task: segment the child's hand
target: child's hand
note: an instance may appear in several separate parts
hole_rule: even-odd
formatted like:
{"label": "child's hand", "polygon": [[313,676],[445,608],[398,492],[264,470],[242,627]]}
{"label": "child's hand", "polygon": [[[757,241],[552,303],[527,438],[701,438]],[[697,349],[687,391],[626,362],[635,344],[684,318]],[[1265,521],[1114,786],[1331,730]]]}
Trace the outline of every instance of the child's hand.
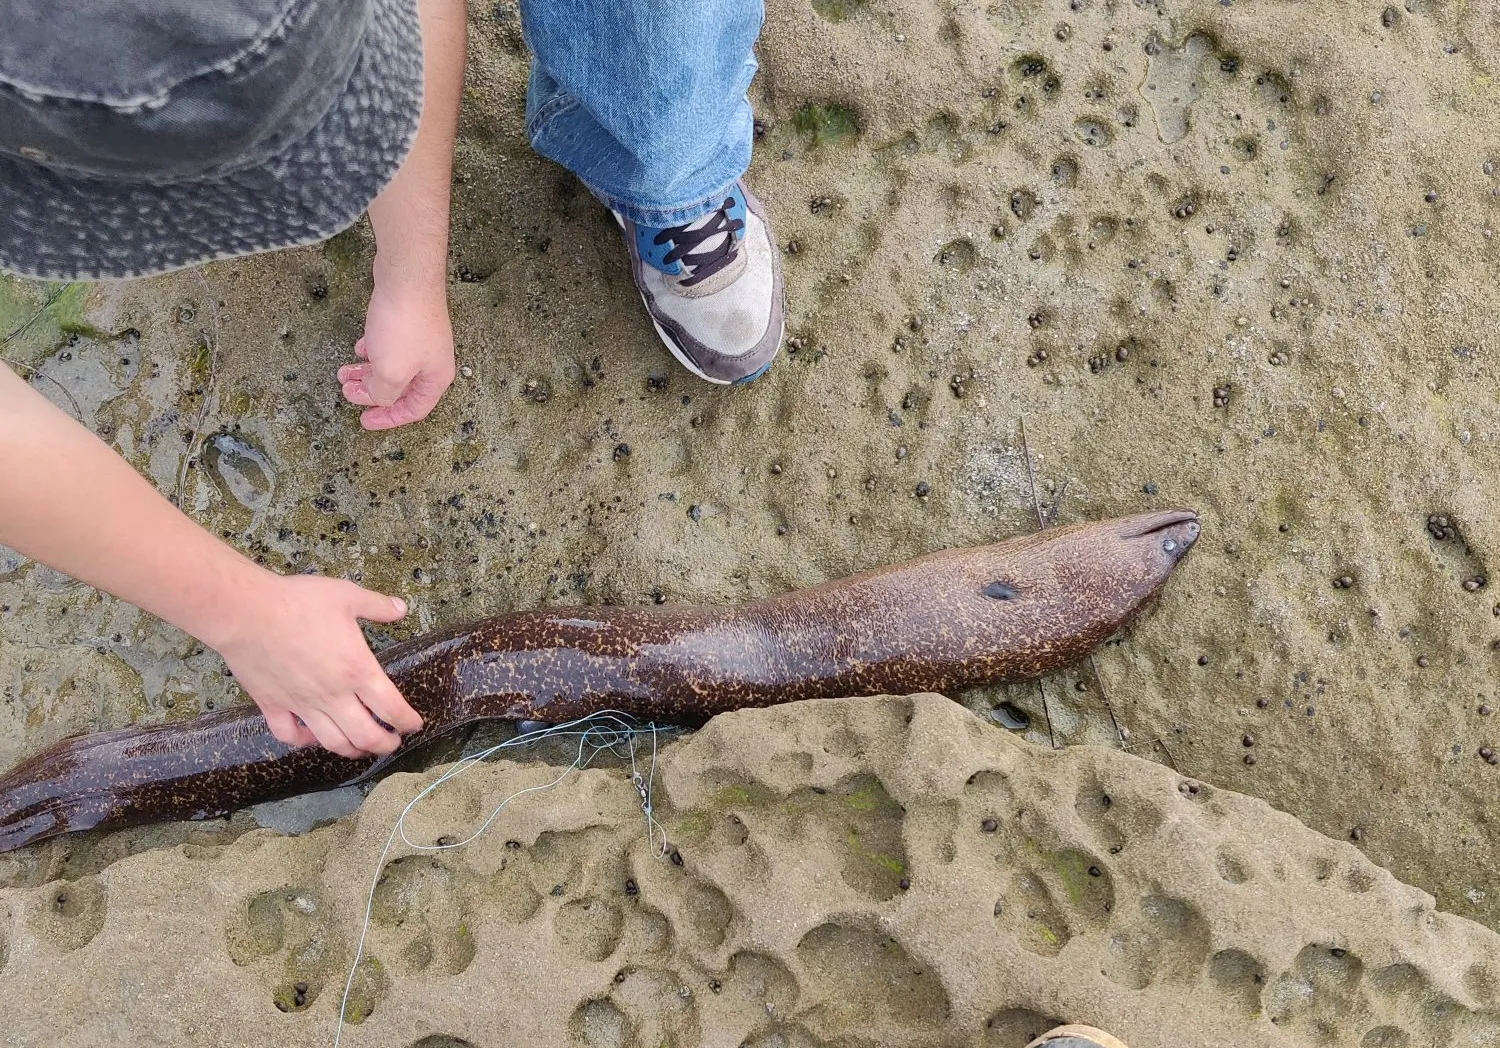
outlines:
{"label": "child's hand", "polygon": [[316,743],[350,758],[389,754],[401,744],[401,735],[385,730],[371,713],[403,734],[421,730],[422,721],[389,680],[364,639],[356,619],[387,623],[405,617],[405,602],[371,592],[346,581],[310,576],[284,577],[265,572],[242,596],[224,637],[213,642],[240,683],[261,710],[277,739],[297,747]]}
{"label": "child's hand", "polygon": [[367,313],[364,336],[355,346],[355,354],[365,362],[345,365],[337,373],[345,396],[351,403],[368,408],[360,415],[363,427],[372,430],[388,429],[418,421],[431,411],[455,378],[454,342],[446,298],[440,286],[435,290],[400,288],[392,291],[388,281],[378,280]]}

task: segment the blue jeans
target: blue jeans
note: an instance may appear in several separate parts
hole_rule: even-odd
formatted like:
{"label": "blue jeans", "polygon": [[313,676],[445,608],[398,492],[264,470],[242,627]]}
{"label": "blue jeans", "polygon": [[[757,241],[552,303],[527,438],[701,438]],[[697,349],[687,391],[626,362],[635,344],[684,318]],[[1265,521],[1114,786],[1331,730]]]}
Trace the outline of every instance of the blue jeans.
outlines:
{"label": "blue jeans", "polygon": [[753,114],[746,92],[758,68],[753,49],[764,18],[763,0],[521,0],[523,30],[534,57],[527,106],[527,131],[535,151],[573,171],[603,203],[641,226],[664,227],[687,223],[720,207],[726,192],[749,167],[753,138]]}

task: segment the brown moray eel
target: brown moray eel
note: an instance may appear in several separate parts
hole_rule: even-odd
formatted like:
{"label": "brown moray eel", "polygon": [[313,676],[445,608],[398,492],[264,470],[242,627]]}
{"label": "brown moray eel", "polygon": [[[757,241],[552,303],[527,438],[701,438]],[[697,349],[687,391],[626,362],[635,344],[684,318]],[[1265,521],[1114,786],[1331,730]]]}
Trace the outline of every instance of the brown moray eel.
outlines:
{"label": "brown moray eel", "polygon": [[1082,659],[1129,621],[1160,589],[1200,532],[1196,513],[1171,511],[1061,527],[978,548],[949,550],[818,586],[737,606],[565,608],[526,611],[418,637],[385,649],[379,657],[388,674],[425,722],[392,757],[351,760],[317,747],[293,749],[275,739],[256,707],[246,705],[179,722],[72,737],[30,759],[0,781],[0,852],[74,830],[226,815],[249,804],[365,781],[417,746],[482,719],[567,721],[609,708],[662,724],[691,725],[730,710],[817,698],[939,692],[1040,676]]}

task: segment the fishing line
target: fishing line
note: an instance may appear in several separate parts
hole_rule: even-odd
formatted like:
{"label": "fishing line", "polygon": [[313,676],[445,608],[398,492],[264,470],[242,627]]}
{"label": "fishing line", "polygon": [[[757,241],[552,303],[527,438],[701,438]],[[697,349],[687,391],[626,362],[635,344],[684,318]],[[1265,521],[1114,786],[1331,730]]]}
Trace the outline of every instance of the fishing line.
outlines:
{"label": "fishing line", "polygon": [[[650,725],[652,741],[651,763],[648,775],[643,777],[640,773],[636,762],[635,747],[636,734],[632,733],[629,738],[632,773],[632,782],[641,797],[641,806],[647,827],[647,840],[653,858],[664,859],[669,853],[669,844],[665,828],[655,818],[652,800],[658,752],[658,729],[654,722]],[[661,837],[660,849],[656,847],[655,838],[659,830]]]}
{"label": "fishing line", "polygon": [[[485,833],[509,804],[520,796],[552,789],[574,772],[581,772],[603,751],[631,762],[631,782],[641,797],[641,809],[646,820],[648,842],[653,858],[662,859],[669,853],[665,828],[655,819],[653,799],[658,752],[658,727],[653,721],[649,726],[652,740],[650,767],[644,775],[639,769],[635,741],[646,730],[627,714],[607,710],[517,736],[460,759],[407,803],[389,834],[377,863],[367,899],[361,931],[342,995],[333,1046],[339,1048],[346,1021],[349,1000],[371,927],[376,893],[390,853],[398,836],[404,844],[417,851],[439,851],[466,846]],[[576,736],[579,747],[574,761],[551,781],[518,790],[499,803],[477,829],[462,840],[431,844],[415,842],[407,835],[406,818],[420,802],[450,780],[504,750],[535,744],[544,740]]]}

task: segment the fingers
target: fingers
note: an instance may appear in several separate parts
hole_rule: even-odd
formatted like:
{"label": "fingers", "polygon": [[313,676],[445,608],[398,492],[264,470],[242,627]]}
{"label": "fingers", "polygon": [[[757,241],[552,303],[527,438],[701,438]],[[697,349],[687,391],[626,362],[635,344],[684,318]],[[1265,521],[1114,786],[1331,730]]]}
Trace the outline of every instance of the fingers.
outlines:
{"label": "fingers", "polygon": [[341,366],[339,374],[343,394],[347,400],[356,405],[367,407],[391,407],[410,394],[410,387],[415,387],[415,382],[399,374],[393,377],[383,376],[371,363]]}
{"label": "fingers", "polygon": [[[407,702],[371,653],[368,657],[369,667],[355,690],[360,700],[369,711],[400,733],[407,734],[422,730],[423,720]],[[384,623],[396,622],[407,614],[408,606],[402,598],[386,596],[351,584],[352,595],[351,610],[356,617],[369,621]],[[398,745],[400,739],[376,725],[382,735],[390,736]],[[351,741],[361,743],[361,739],[351,736]],[[388,752],[393,746],[379,752]]]}
{"label": "fingers", "polygon": [[440,338],[430,333],[414,337],[386,332],[373,360],[368,336],[362,337],[353,347],[360,363],[345,364],[338,369],[338,378],[344,398],[350,403],[367,409],[361,414],[361,425],[367,430],[384,430],[411,424],[427,417],[456,377],[451,332]]}
{"label": "fingers", "polygon": [[323,747],[339,755],[352,759],[359,759],[370,755],[353,744],[339,725],[327,714],[318,710],[307,710],[302,715],[308,727]]}
{"label": "fingers", "polygon": [[395,428],[420,420],[428,411],[419,412],[404,398],[389,406],[371,406],[369,410],[362,413],[361,420],[362,427],[368,430],[375,431]]}
{"label": "fingers", "polygon": [[342,390],[345,398],[354,404],[365,407],[378,406],[388,407],[398,401],[403,391],[403,385],[382,378],[378,375],[372,372],[362,378],[342,383]]}
{"label": "fingers", "polygon": [[374,366],[368,362],[368,352],[365,339],[362,337],[354,346],[355,354],[365,363],[347,364],[340,367],[337,374],[344,396],[356,405],[369,406],[375,404],[363,384],[374,372]]}
{"label": "fingers", "polygon": [[356,695],[347,699],[329,714],[350,744],[360,750],[360,756],[373,755],[385,755],[395,751],[402,742],[400,735],[383,728]]}
{"label": "fingers", "polygon": [[425,418],[433,409],[453,381],[453,374],[435,378],[426,372],[421,372],[413,380],[403,396],[390,406],[375,406],[362,414],[361,423],[364,428],[370,430],[382,430],[409,424]]}
{"label": "fingers", "polygon": [[318,740],[313,733],[288,710],[273,710],[265,712],[265,718],[274,736],[280,741],[288,745],[299,748],[316,744]]}
{"label": "fingers", "polygon": [[376,407],[375,401],[365,386],[363,380],[354,380],[343,383],[342,390],[345,399],[356,406],[367,407]]}
{"label": "fingers", "polygon": [[383,671],[379,671],[369,681],[358,688],[357,693],[360,700],[369,711],[403,735],[420,731],[423,725],[422,718],[408,703]]}
{"label": "fingers", "polygon": [[355,344],[355,352],[362,362],[339,367],[338,378],[346,398],[360,406],[389,406],[397,401],[413,381],[415,364],[406,353],[385,353],[378,362],[369,360],[368,337],[363,337]]}
{"label": "fingers", "polygon": [[272,710],[264,715],[276,739],[298,748],[317,744],[346,758],[357,759],[394,752],[402,743],[401,735],[385,729],[374,717],[379,717],[397,729],[408,733],[420,730],[422,721],[378,668],[375,676],[358,688],[358,694],[347,697],[335,707],[303,710],[302,720],[288,710]]}
{"label": "fingers", "polygon": [[350,610],[356,617],[369,621],[383,623],[393,623],[403,618],[407,613],[407,605],[401,598],[386,596],[360,587],[352,583],[348,583],[350,594]]}
{"label": "fingers", "polygon": [[412,375],[404,371],[384,373],[374,365],[370,365],[370,373],[356,383],[350,383],[361,388],[369,397],[374,404],[380,406],[390,406],[402,397],[411,381]]}

